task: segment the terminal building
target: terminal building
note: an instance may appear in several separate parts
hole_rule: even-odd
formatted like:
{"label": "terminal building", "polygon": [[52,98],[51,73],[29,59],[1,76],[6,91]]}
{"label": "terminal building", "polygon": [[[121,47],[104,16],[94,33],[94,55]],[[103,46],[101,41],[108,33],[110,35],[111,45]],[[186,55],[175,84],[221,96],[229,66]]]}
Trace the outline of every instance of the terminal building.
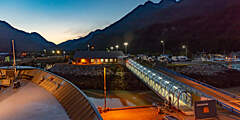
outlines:
{"label": "terminal building", "polygon": [[111,52],[103,51],[77,51],[74,55],[73,61],[72,64],[77,65],[92,65],[109,64],[117,64],[122,63],[123,57],[124,57],[124,53],[121,51],[109,51]]}

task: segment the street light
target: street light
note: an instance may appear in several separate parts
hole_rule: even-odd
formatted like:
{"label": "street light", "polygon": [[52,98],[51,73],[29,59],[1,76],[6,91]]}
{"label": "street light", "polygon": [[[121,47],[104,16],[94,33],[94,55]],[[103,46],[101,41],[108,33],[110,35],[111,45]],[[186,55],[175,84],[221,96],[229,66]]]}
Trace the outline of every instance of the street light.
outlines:
{"label": "street light", "polygon": [[88,48],[88,52],[90,49],[90,44],[88,44],[87,46]]}
{"label": "street light", "polygon": [[46,49],[43,50],[45,54],[47,51]]}
{"label": "street light", "polygon": [[114,50],[114,47],[112,46],[109,48],[112,50]]}
{"label": "street light", "polygon": [[117,51],[118,51],[119,45],[117,45],[115,46]]}
{"label": "street light", "polygon": [[60,50],[57,50],[56,53],[59,54],[61,53]]}
{"label": "street light", "polygon": [[55,52],[56,51],[52,50],[52,54],[55,54]]}
{"label": "street light", "polygon": [[126,55],[127,53],[128,42],[124,42],[125,50]]}
{"label": "street light", "polygon": [[185,54],[187,57],[188,52],[187,47],[186,45],[182,45],[182,48],[185,49]]}
{"label": "street light", "polygon": [[159,41],[161,42],[162,46],[162,53],[164,56],[165,52],[165,44],[164,40]]}

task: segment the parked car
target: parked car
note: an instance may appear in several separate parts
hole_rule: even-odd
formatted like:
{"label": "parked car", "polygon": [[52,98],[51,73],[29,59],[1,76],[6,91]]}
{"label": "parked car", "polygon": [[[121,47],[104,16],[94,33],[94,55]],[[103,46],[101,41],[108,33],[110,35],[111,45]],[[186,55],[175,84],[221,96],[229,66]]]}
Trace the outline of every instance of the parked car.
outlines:
{"label": "parked car", "polygon": [[173,62],[178,62],[179,60],[177,56],[172,56],[171,59]]}
{"label": "parked car", "polygon": [[169,63],[173,61],[169,58],[170,57],[165,56],[161,56],[156,59],[160,62]]}
{"label": "parked car", "polygon": [[153,62],[154,62],[154,58],[150,57],[148,57],[148,61]]}
{"label": "parked car", "polygon": [[182,62],[185,62],[191,60],[187,57],[185,56],[178,56],[178,60]]}

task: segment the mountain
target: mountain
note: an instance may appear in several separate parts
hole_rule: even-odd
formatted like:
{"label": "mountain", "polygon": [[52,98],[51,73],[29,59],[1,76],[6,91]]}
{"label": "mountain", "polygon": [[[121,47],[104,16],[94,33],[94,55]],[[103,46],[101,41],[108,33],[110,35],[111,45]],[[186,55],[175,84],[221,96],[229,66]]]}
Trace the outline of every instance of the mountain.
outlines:
{"label": "mountain", "polygon": [[222,51],[235,51],[240,50],[238,46],[240,45],[238,38],[239,35],[238,28],[240,18],[238,16],[240,5],[239,0],[222,0],[212,0],[208,1],[196,0],[183,0],[177,2],[173,0],[162,0],[160,3],[154,3],[149,1],[142,5],[140,5],[121,19],[102,30],[99,30],[91,33],[86,37],[70,41],[75,44],[70,43],[62,49],[71,48],[71,50],[78,49],[87,49],[87,44],[89,43],[94,45],[96,49],[106,49],[106,48],[117,44],[121,45],[125,41],[129,41],[129,49],[132,51],[141,51],[143,50],[160,51],[161,47],[160,40],[165,40],[166,47],[168,50],[173,52],[181,50],[181,44],[187,44],[190,52],[198,52],[203,50],[215,52]]}
{"label": "mountain", "polygon": [[4,21],[0,21],[0,51],[8,51],[12,50],[11,41],[14,40],[15,42],[15,46],[16,50],[21,51],[34,51],[46,49],[49,49],[56,46],[54,43],[48,41],[39,34],[35,32],[29,33],[16,29],[6,22]]}

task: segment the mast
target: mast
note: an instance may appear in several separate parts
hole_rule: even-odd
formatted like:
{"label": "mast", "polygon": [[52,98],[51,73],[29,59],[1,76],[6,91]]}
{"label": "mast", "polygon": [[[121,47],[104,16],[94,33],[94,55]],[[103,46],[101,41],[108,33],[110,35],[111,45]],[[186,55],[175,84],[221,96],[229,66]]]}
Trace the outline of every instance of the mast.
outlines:
{"label": "mast", "polygon": [[14,75],[15,79],[16,77],[16,71],[17,73],[16,68],[16,60],[15,51],[14,40],[12,40],[12,44],[13,54],[13,63]]}

